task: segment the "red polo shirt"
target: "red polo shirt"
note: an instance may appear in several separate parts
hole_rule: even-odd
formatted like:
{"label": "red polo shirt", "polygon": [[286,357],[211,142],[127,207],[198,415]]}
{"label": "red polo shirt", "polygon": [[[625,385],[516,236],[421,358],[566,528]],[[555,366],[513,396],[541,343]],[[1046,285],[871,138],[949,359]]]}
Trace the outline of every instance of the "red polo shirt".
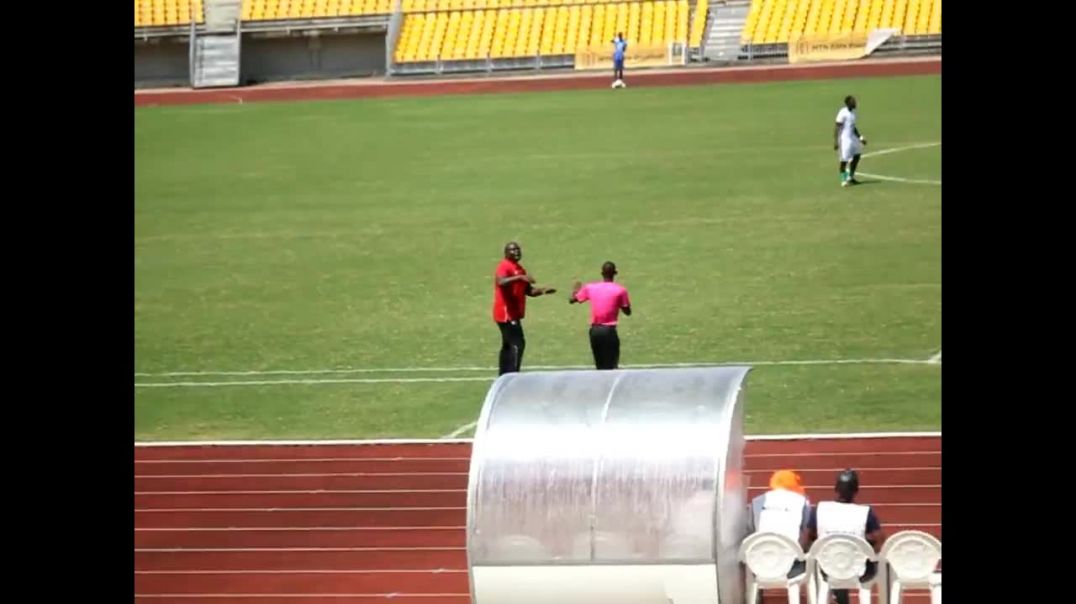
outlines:
{"label": "red polo shirt", "polygon": [[[524,318],[526,294],[528,282],[519,280],[500,287],[495,280],[494,285],[493,318],[495,322],[507,322]],[[495,275],[498,279],[517,275],[526,274],[526,270],[514,260],[505,258],[497,266]]]}

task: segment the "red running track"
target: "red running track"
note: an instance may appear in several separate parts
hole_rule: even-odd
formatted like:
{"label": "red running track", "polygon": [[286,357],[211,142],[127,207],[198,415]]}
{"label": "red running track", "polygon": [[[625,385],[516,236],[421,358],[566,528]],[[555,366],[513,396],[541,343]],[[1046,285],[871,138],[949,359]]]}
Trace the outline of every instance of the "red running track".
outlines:
{"label": "red running track", "polygon": [[[320,100],[493,93],[588,89],[608,89],[609,79],[605,73],[583,72],[558,72],[550,74],[437,79],[375,78],[360,78],[330,82],[293,82],[221,89],[187,89],[135,90],[134,106],[156,106],[223,103],[228,104],[265,101]],[[715,68],[680,68],[631,71],[627,77],[631,87],[745,83],[837,78],[874,77],[939,74],[941,70],[941,58],[937,56],[869,59],[835,63],[811,64],[752,65]]]}
{"label": "red running track", "polygon": [[[465,547],[465,510],[469,444],[413,444],[135,447],[135,601],[150,603],[326,603],[465,604],[470,602]],[[939,437],[890,438],[748,441],[745,464],[753,496],[763,489],[771,469],[786,467],[801,471],[813,501],[829,498],[836,473],[847,466],[861,470],[861,501],[875,506],[887,532],[915,528],[941,536],[941,454]],[[925,594],[907,594],[909,603],[927,602]],[[782,601],[770,593],[766,602]]]}

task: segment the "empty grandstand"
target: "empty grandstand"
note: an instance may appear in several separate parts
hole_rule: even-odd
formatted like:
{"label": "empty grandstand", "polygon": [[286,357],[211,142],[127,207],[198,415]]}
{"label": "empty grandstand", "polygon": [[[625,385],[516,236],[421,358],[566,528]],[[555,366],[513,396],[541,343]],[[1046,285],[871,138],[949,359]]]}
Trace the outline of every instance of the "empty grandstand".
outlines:
{"label": "empty grandstand", "polygon": [[[451,0],[458,10],[421,12],[416,8],[424,0],[404,0],[405,13],[402,30],[393,57],[401,71],[408,72],[412,63],[424,71],[437,62],[439,70],[483,69],[488,62],[501,61],[507,66],[522,67],[536,66],[544,58],[544,66],[556,65],[571,66],[574,55],[589,49],[606,48],[617,33],[622,32],[632,45],[644,47],[686,44],[689,30],[689,4],[687,0],[659,0],[647,2],[617,2],[578,4],[556,4],[516,7],[517,0]],[[478,9],[466,6],[479,3],[502,4],[493,8]],[[544,4],[547,0],[527,0]],[[445,62],[458,62],[446,67]]]}
{"label": "empty grandstand", "polygon": [[135,12],[135,28],[189,25],[192,20],[197,23],[202,23],[204,19],[202,0],[135,0],[134,6]]}
{"label": "empty grandstand", "polygon": [[940,51],[941,0],[568,0],[135,0],[136,85],[228,86],[267,80],[395,74],[429,74],[509,70],[602,67],[598,56],[608,52],[613,35],[622,31],[629,42],[628,68],[677,65],[692,61],[715,60],[729,62],[788,56],[789,42],[805,36],[840,36],[889,29],[897,31],[877,52]]}
{"label": "empty grandstand", "polygon": [[907,46],[910,39],[913,48],[917,45],[927,48],[940,48],[941,22],[941,0],[753,0],[742,29],[741,43],[751,56],[786,55],[788,42],[803,36],[839,36],[851,34],[864,34],[881,29],[893,29],[899,32],[899,43]]}

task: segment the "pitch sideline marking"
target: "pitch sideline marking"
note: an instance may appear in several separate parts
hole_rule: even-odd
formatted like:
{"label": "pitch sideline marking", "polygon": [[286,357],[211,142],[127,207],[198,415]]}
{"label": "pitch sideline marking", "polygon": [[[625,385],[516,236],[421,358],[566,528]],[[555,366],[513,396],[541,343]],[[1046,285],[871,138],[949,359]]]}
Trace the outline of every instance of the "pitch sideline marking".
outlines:
{"label": "pitch sideline marking", "polygon": [[[204,441],[171,441],[135,442],[134,447],[226,446],[309,446],[354,445],[389,445],[412,444],[430,445],[447,444],[470,444],[474,439],[455,439],[451,440],[432,438],[424,439],[371,439],[317,440],[234,440]],[[829,440],[862,439],[915,438],[935,438],[943,436],[940,431],[901,432],[834,433],[750,435],[745,436],[746,441],[759,440]]]}
{"label": "pitch sideline marking", "polygon": [[[491,381],[496,378],[484,376],[454,376],[450,377],[434,377],[342,378],[258,380],[152,382],[135,382],[135,388],[254,386],[273,385],[355,383],[405,383]],[[624,365],[624,369],[643,369],[742,366],[793,366],[865,364],[902,364],[921,365],[932,364],[928,360],[900,358],[880,358],[874,359],[863,358],[859,359],[810,359],[804,360],[678,363],[663,363]],[[285,374],[296,375],[343,374],[380,372],[384,373],[405,372],[445,372],[496,371],[494,367],[469,367],[391,368],[378,369],[368,368],[254,371],[240,372],[193,372],[135,373],[135,377],[159,377],[245,375],[253,376]],[[591,369],[593,365],[537,365],[529,368],[538,371]]]}
{"label": "pitch sideline marking", "polygon": [[[860,171],[859,174],[880,180],[913,184],[921,184],[941,186],[942,182],[939,180],[915,179],[883,175],[879,174]],[[865,153],[861,155],[862,158],[873,157],[911,150],[941,146],[942,142],[938,142],[909,145]]]}

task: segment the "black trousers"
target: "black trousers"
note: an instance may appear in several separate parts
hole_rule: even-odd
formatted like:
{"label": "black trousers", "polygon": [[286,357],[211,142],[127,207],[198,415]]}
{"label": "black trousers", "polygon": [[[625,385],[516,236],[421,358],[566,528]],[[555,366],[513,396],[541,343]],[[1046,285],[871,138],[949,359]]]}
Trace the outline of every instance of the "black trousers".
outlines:
{"label": "black trousers", "polygon": [[595,363],[596,369],[601,370],[610,370],[618,368],[620,353],[620,341],[615,326],[592,325],[589,332],[590,342]]}
{"label": "black trousers", "polygon": [[520,371],[525,347],[525,339],[521,321],[500,322],[496,323],[501,331],[502,341],[499,357],[499,375]]}

